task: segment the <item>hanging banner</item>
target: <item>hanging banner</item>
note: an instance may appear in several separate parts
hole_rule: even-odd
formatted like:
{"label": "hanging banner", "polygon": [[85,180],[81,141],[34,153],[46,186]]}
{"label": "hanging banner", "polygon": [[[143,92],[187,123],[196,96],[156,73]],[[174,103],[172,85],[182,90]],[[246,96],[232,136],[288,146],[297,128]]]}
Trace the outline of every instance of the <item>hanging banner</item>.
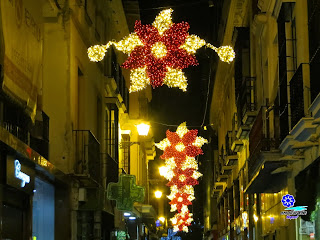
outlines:
{"label": "hanging banner", "polygon": [[34,119],[37,103],[37,98],[42,76],[41,66],[42,58],[42,46],[41,3],[40,5],[31,0],[0,0],[1,14],[1,19],[2,41],[4,41],[1,45],[1,65],[2,63],[4,73],[2,85],[2,90],[14,100],[23,106],[32,119]]}

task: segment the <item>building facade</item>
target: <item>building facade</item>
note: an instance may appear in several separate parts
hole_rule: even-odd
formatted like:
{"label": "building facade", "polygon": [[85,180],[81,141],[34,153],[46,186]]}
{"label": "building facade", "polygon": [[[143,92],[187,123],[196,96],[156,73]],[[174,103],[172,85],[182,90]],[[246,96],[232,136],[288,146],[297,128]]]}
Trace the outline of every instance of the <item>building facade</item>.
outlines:
{"label": "building facade", "polygon": [[[57,1],[46,0],[41,2],[13,0],[1,1],[1,67],[0,142],[0,167],[1,171],[0,194],[0,239],[111,239],[114,231],[118,229],[128,232],[130,223],[106,196],[107,183],[118,181],[119,174],[134,174],[138,184],[148,189],[148,177],[147,173],[148,161],[153,160],[155,155],[152,133],[145,137],[139,137],[135,125],[148,120],[147,105],[151,98],[151,89],[138,93],[129,94],[129,73],[119,68],[125,57],[110,48],[104,61],[97,63],[90,62],[87,55],[87,47],[96,44],[104,44],[113,39],[119,40],[129,34],[128,24],[122,1],[89,1],[85,0]],[[155,216],[153,207],[147,204],[147,196],[145,202],[136,205],[134,212],[137,218],[134,234],[146,235]]]}
{"label": "building facade", "polygon": [[[317,201],[319,194],[319,147],[318,102],[320,89],[318,80],[319,72],[319,30],[320,23],[319,18],[320,1],[304,0],[288,1],[232,0],[219,3],[221,16],[218,34],[220,45],[232,44],[237,55],[234,63],[227,65],[221,63],[215,64],[215,78],[210,115],[210,121],[218,137],[218,142],[214,157],[214,180],[212,194],[216,215],[212,215],[211,228],[218,232],[219,239],[319,239],[319,205]],[[281,201],[285,194],[291,194],[295,199],[295,206],[307,206],[307,214],[291,220],[281,213],[285,209]]]}

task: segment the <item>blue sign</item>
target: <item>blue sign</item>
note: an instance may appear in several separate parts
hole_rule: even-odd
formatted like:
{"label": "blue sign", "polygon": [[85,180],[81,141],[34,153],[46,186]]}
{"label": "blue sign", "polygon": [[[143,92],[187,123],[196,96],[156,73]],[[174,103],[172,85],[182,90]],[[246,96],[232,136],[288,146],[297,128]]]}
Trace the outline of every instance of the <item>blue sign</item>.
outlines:
{"label": "blue sign", "polygon": [[17,189],[22,191],[28,194],[34,194],[35,174],[34,165],[31,161],[24,159],[20,159],[13,155],[7,155],[6,168],[6,184]]}
{"label": "blue sign", "polygon": [[21,171],[21,165],[19,161],[20,160],[16,160],[14,161],[15,173],[15,177],[21,180],[21,187],[24,187],[26,183],[30,183],[30,176],[22,172]]}
{"label": "blue sign", "polygon": [[295,200],[293,196],[289,194],[287,194],[283,196],[281,201],[283,206],[287,208],[284,209],[286,210],[281,212],[281,215],[286,215],[286,219],[296,219],[301,215],[307,215],[307,206],[298,206],[294,207]]}
{"label": "blue sign", "polygon": [[160,220],[156,220],[156,227],[160,227],[161,225]]}

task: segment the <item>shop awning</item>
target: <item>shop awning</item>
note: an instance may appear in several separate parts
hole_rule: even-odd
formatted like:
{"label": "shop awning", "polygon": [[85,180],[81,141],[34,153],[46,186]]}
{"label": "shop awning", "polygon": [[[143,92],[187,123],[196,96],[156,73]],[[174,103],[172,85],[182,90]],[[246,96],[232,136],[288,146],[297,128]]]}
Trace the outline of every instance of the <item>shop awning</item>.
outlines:
{"label": "shop awning", "polygon": [[156,219],[157,215],[155,210],[152,205],[137,203],[135,203],[134,206],[135,209],[139,212],[141,217],[144,218],[152,218]]}
{"label": "shop awning", "polygon": [[283,161],[267,161],[262,164],[262,165],[257,172],[252,178],[244,192],[249,194],[256,193],[275,193],[280,191],[286,186],[287,180],[287,173],[288,171],[286,167],[287,163]]}

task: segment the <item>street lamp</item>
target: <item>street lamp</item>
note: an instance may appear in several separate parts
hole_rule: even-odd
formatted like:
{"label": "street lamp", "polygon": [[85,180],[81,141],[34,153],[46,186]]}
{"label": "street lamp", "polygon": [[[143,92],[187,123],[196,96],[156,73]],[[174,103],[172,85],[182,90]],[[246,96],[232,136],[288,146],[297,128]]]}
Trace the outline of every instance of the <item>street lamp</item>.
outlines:
{"label": "street lamp", "polygon": [[[138,133],[139,136],[147,136],[150,128],[150,125],[143,123],[137,125],[136,126]],[[123,149],[128,147],[129,146],[133,146],[131,145],[138,144],[139,146],[140,142],[129,142],[121,141],[120,144],[120,149]],[[126,131],[125,129],[124,131]]]}
{"label": "street lamp", "polygon": [[159,199],[160,197],[161,199],[162,193],[162,192],[158,190],[156,191],[155,192],[155,197]]}
{"label": "street lamp", "polygon": [[159,167],[159,172],[161,176],[165,176],[167,171],[167,167],[163,166]]}
{"label": "street lamp", "polygon": [[139,135],[142,136],[147,136],[150,128],[150,125],[143,123],[136,125],[138,132]]}
{"label": "street lamp", "polygon": [[157,218],[161,221],[160,222],[164,223],[165,219],[165,218],[161,216],[162,217]]}

